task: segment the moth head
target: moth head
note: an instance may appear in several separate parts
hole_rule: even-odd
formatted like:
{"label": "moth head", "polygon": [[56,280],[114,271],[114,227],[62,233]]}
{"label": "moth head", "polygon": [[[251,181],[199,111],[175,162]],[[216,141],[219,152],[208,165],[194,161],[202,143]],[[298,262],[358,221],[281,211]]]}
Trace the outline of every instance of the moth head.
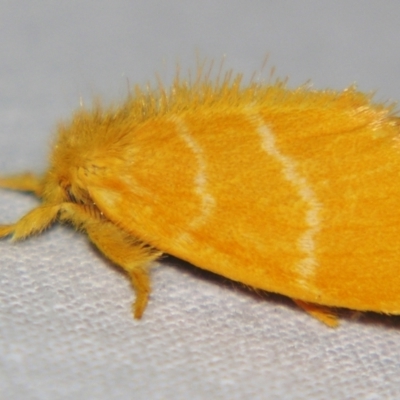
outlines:
{"label": "moth head", "polygon": [[103,181],[107,171],[110,158],[115,163],[118,158],[118,151],[113,146],[118,141],[115,136],[115,130],[113,130],[114,114],[103,111],[100,106],[96,106],[93,110],[89,111],[83,108],[79,109],[70,121],[58,124],[57,133],[50,158],[50,166],[43,182],[43,201],[52,203],[69,202],[89,205],[93,204],[87,188],[91,185],[96,185],[99,181]]}
{"label": "moth head", "polygon": [[43,188],[42,197],[45,202],[52,203],[71,202],[81,204],[86,204],[90,203],[90,199],[85,187],[84,171],[87,161],[95,147],[93,144],[100,131],[102,128],[98,113],[91,113],[83,108],[77,111],[70,121],[66,122],[61,122],[58,126],[50,157],[50,165],[43,181]]}

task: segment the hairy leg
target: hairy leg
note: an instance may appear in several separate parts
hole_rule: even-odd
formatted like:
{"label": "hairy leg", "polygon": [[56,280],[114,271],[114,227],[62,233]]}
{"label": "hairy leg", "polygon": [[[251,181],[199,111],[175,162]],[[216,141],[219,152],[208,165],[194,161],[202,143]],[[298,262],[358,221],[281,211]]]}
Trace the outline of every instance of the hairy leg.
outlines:
{"label": "hairy leg", "polygon": [[161,256],[162,252],[155,249],[136,238],[130,235],[102,216],[97,210],[75,204],[68,203],[61,211],[60,219],[69,221],[76,226],[80,227],[86,231],[90,239],[103,254],[112,261],[123,268],[128,274],[136,293],[136,300],[133,306],[134,317],[140,319],[147,305],[150,292],[150,280],[149,275],[150,263]]}
{"label": "hairy leg", "polygon": [[26,174],[14,175],[6,177],[0,177],[0,187],[13,190],[31,192],[35,193],[40,198],[42,191],[42,184],[40,178],[30,173],[24,173]]}
{"label": "hairy leg", "polygon": [[[42,231],[57,219],[62,222],[69,222],[77,228],[86,231],[90,239],[106,257],[123,268],[129,275],[137,296],[134,306],[134,318],[141,318],[147,304],[150,291],[149,267],[151,262],[159,257],[162,253],[124,231],[102,216],[98,209],[87,205],[66,202],[58,204],[44,204],[31,211],[14,224],[6,225],[0,225],[0,238],[10,236],[14,240],[23,239]],[[25,188],[29,185],[24,186],[21,182],[21,187]]]}

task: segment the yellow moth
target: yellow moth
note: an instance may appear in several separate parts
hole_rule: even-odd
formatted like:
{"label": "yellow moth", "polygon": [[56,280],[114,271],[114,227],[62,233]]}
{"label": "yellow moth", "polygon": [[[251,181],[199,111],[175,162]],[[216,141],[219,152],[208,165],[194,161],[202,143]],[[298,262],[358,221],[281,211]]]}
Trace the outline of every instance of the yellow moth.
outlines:
{"label": "yellow moth", "polygon": [[128,273],[136,293],[134,316],[140,319],[147,304],[150,291],[149,269],[152,261],[164,253],[171,254],[200,267],[252,287],[289,296],[304,309],[331,327],[338,323],[330,307],[343,307],[356,310],[400,314],[400,151],[399,142],[400,124],[390,105],[372,103],[371,97],[351,87],[341,92],[328,90],[318,91],[305,87],[289,90],[283,82],[242,84],[241,76],[229,73],[215,81],[200,73],[194,83],[177,77],[169,90],[160,85],[155,89],[137,87],[123,104],[107,108],[97,105],[90,109],[80,108],[68,123],[59,124],[47,172],[41,177],[26,174],[0,179],[0,187],[32,192],[42,199],[42,204],[13,224],[0,226],[0,236],[21,239],[42,231],[55,221],[66,222],[85,232],[102,253]]}

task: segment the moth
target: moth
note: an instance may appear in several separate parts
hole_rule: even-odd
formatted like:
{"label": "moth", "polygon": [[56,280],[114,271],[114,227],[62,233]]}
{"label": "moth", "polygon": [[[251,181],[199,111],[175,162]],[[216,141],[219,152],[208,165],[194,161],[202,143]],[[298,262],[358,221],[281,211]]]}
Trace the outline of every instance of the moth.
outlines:
{"label": "moth", "polygon": [[373,102],[371,96],[351,87],[341,91],[312,89],[306,85],[290,90],[284,81],[244,84],[241,76],[230,72],[215,80],[201,73],[194,82],[177,77],[168,90],[161,84],[154,88],[136,87],[121,105],[106,107],[97,103],[90,108],[80,107],[70,120],[59,124],[50,156],[49,169],[41,177],[30,173],[0,178],[0,187],[32,192],[43,202],[12,225],[0,225],[0,236],[19,240],[41,232],[55,222],[67,223],[84,232],[103,254],[126,271],[136,292],[136,300],[133,306],[134,316],[140,319],[146,307],[150,292],[149,272],[152,262],[166,252],[197,266],[251,287],[288,296],[309,313],[330,326],[338,325],[333,307],[400,315],[400,149],[399,145],[400,123],[392,105]]}

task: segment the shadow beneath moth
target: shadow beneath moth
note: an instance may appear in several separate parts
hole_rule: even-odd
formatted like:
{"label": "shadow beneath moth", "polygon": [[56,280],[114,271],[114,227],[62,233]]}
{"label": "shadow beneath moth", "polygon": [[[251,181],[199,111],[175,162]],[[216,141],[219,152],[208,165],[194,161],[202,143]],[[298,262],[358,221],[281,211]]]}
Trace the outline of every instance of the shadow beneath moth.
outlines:
{"label": "shadow beneath moth", "polygon": [[13,224],[0,226],[0,237],[10,236],[16,241],[42,231],[55,221],[68,223],[85,232],[102,253],[128,273],[136,293],[134,316],[139,319],[145,310],[150,292],[150,264],[164,253],[186,260],[196,266],[255,288],[286,295],[312,315],[330,326],[337,326],[337,318],[331,307],[400,315],[400,206],[400,183],[399,121],[391,105],[374,103],[370,96],[350,87],[342,91],[325,90],[317,91],[304,86],[291,91],[281,80],[271,84],[250,83],[243,86],[240,75],[235,76],[230,72],[214,81],[200,71],[194,83],[177,77],[168,91],[161,85],[154,89],[137,87],[122,105],[106,108],[96,104],[92,109],[80,108],[70,121],[59,125],[47,172],[42,177],[26,174],[0,178],[0,187],[32,192],[42,199],[42,204]]}

